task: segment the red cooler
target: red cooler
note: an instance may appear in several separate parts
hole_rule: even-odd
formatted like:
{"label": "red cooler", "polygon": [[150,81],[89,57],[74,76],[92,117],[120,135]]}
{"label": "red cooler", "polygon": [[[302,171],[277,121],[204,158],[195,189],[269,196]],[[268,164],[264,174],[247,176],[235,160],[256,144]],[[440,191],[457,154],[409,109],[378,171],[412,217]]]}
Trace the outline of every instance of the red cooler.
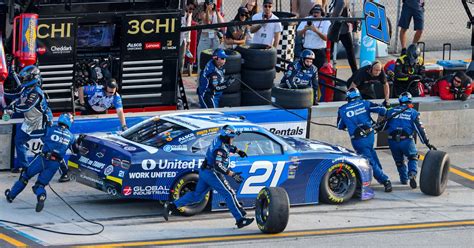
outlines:
{"label": "red cooler", "polygon": [[[329,102],[333,101],[334,97],[334,90],[321,84],[322,83],[323,83],[330,86],[335,86],[335,82],[331,79],[320,74],[319,77],[319,83],[320,81],[319,88],[319,102]],[[319,71],[320,72],[328,75],[335,76],[335,71],[331,63],[327,63],[323,65]]]}
{"label": "red cooler", "polygon": [[438,64],[426,64],[424,65],[425,69],[425,76],[433,79],[436,80],[442,77],[443,75],[444,67]]}

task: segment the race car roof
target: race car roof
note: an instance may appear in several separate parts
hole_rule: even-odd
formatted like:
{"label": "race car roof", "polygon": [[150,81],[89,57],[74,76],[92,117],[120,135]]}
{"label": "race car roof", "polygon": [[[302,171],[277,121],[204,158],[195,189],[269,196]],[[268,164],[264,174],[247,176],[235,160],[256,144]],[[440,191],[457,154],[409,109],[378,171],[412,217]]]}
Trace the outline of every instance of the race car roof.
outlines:
{"label": "race car roof", "polygon": [[225,125],[230,124],[236,126],[243,126],[241,125],[250,126],[258,126],[248,121],[241,117],[229,115],[221,112],[211,112],[207,111],[205,112],[195,112],[177,113],[162,115],[159,117],[162,119],[182,126],[194,131],[195,130],[216,127]]}

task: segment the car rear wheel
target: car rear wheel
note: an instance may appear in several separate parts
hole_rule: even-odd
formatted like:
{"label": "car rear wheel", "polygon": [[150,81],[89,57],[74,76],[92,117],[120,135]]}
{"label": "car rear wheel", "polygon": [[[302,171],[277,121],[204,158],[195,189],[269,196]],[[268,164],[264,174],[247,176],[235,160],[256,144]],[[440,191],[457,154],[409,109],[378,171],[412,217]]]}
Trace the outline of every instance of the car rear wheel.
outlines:
{"label": "car rear wheel", "polygon": [[[170,196],[172,201],[175,201],[181,197],[183,197],[187,193],[195,192],[194,191],[196,187],[200,175],[192,173],[193,174],[188,174],[180,178],[175,184],[172,189],[171,196]],[[179,214],[186,216],[192,216],[201,212],[205,209],[209,202],[210,196],[210,192],[208,192],[202,201],[191,205],[186,206],[181,208],[183,210]]]}
{"label": "car rear wheel", "polygon": [[340,204],[346,202],[351,199],[355,192],[357,184],[357,177],[352,167],[348,165],[343,163],[339,163],[332,166],[328,169],[321,182],[320,189],[320,201],[331,204]]}

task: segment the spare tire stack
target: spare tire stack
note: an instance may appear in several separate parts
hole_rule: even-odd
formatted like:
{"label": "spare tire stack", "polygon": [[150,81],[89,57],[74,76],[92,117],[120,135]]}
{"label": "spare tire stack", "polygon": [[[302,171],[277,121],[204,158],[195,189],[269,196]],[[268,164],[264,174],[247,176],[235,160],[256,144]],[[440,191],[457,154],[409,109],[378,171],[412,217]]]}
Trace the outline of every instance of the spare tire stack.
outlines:
{"label": "spare tire stack", "polygon": [[[224,91],[219,103],[219,107],[234,107],[241,106],[241,68],[242,58],[240,53],[234,50],[226,49],[225,52],[227,56],[226,62],[224,66],[225,72],[225,80],[228,80],[229,76],[235,78],[234,82]],[[211,60],[213,51],[212,49],[208,49],[202,51],[200,59],[200,67],[201,71],[203,70],[209,60]]]}
{"label": "spare tire stack", "polygon": [[[265,45],[255,44],[250,45],[240,46],[235,49],[241,54],[243,61],[241,73],[242,81],[249,86],[247,87],[242,85],[241,96],[241,106],[270,105],[271,91],[273,87],[276,74],[275,67],[277,61],[276,50],[273,48],[269,48]],[[258,93],[258,95],[248,88],[249,87]]]}

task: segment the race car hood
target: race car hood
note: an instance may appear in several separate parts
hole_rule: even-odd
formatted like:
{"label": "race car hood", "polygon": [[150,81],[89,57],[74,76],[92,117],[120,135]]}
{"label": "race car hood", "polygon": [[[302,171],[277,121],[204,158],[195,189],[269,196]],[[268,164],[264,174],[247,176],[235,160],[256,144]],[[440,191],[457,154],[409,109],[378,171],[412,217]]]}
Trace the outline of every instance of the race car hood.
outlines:
{"label": "race car hood", "polygon": [[281,137],[296,150],[301,153],[311,153],[316,152],[325,153],[340,154],[342,153],[351,154],[355,156],[357,155],[354,152],[345,148],[341,146],[337,146],[331,145],[327,143],[319,141],[295,137],[284,136],[285,137]]}

